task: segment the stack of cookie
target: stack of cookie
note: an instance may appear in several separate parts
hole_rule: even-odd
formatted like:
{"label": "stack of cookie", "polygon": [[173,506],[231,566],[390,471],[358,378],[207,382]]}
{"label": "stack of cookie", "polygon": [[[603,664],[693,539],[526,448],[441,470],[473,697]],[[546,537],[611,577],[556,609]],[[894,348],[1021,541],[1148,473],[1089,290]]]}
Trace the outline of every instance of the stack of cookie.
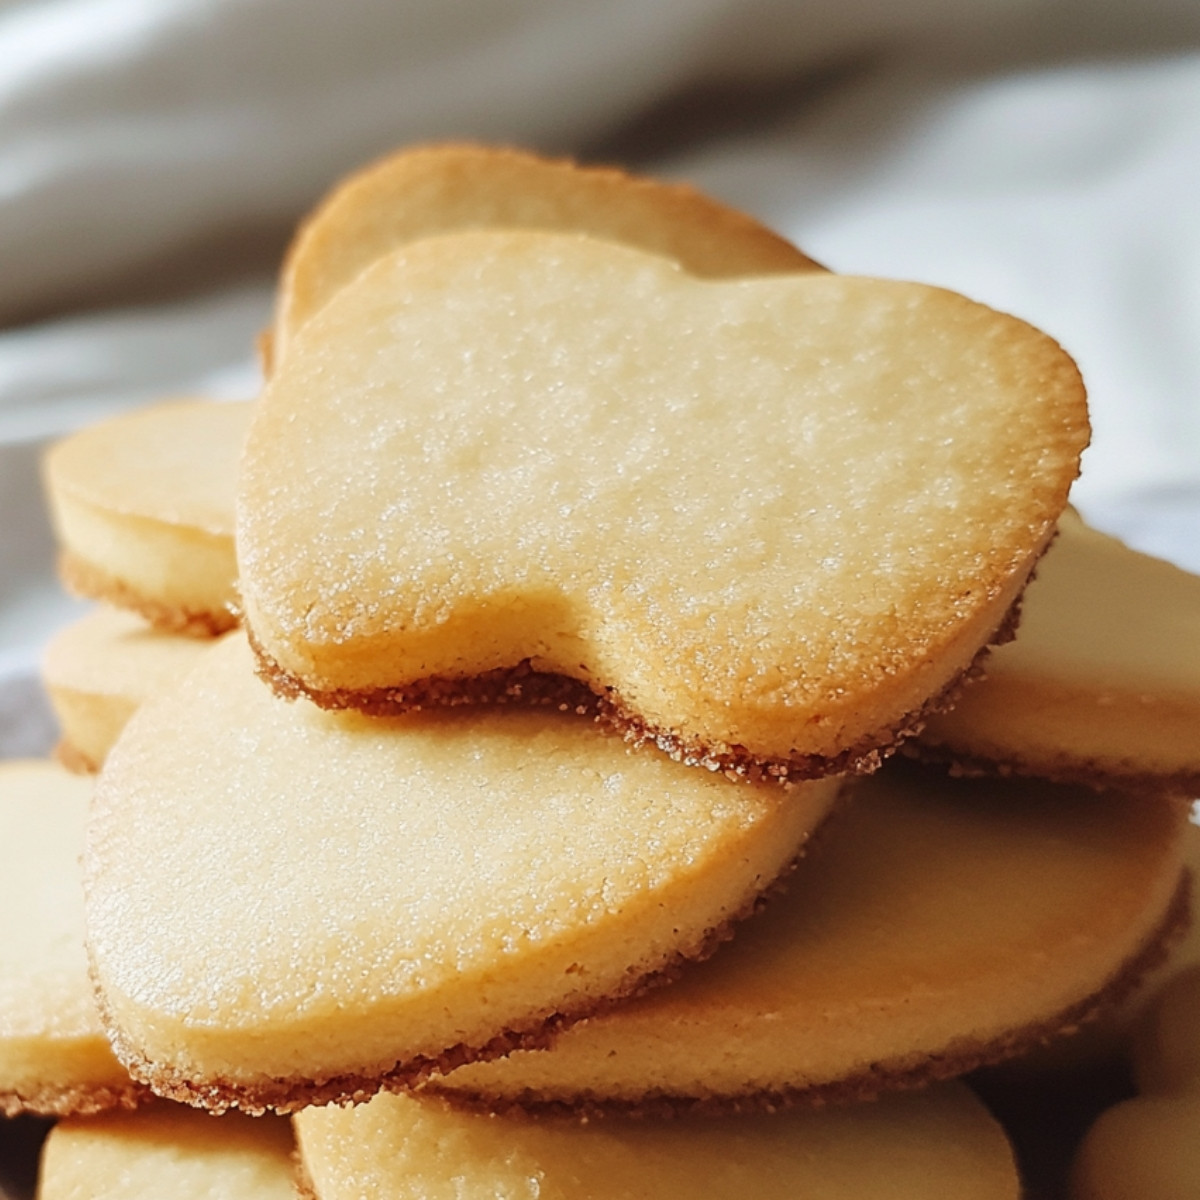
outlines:
{"label": "stack of cookie", "polygon": [[[1184,919],[1185,792],[1199,780],[1200,662],[1153,629],[1196,630],[1200,582],[1094,535],[1063,508],[1087,434],[1083,389],[1068,356],[1030,326],[933,287],[834,276],[755,223],[688,190],[507,152],[444,146],[400,155],[343,184],[300,232],[286,263],[276,324],[263,344],[269,384],[254,405],[171,404],[82,433],[51,454],[46,473],[70,584],[142,615],[103,615],[64,636],[47,659],[47,684],[63,719],[65,761],[102,770],[86,824],[86,944],[103,1028],[136,1086],[51,1105],[12,1085],[12,1105],[65,1114],[159,1095],[212,1110],[295,1112],[305,1184],[315,1195],[791,1195],[801,1186],[832,1195],[1016,1195],[1018,1185],[1004,1134],[961,1087],[851,1103],[952,1077],[1067,1031],[1133,986]],[[138,1115],[101,1127],[59,1126],[47,1156],[47,1182],[136,1153]],[[1011,637],[1020,596],[1058,529],[1025,611],[1030,636],[995,651],[996,682],[977,684],[990,645]],[[883,761],[901,746],[989,775],[977,781]],[[1075,619],[1083,596],[1132,568],[1146,581]],[[278,1130],[264,1124],[264,1169],[278,1180]],[[82,956],[68,917],[54,937]]]}

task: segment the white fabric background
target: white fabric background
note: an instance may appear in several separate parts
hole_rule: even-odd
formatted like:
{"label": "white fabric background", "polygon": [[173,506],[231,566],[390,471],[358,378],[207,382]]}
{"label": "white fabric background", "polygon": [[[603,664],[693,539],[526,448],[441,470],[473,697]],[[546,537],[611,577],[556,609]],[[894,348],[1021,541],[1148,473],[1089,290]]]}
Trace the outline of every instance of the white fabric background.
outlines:
{"label": "white fabric background", "polygon": [[[44,750],[52,733],[36,687],[36,657],[48,633],[77,611],[53,582],[52,545],[41,506],[35,462],[48,439],[95,417],[169,392],[251,395],[257,383],[251,340],[269,312],[271,278],[238,260],[247,234],[279,237],[342,171],[408,140],[468,135],[575,153],[617,146],[645,170],[687,178],[762,216],[836,270],[916,278],[956,288],[1044,326],[1080,360],[1092,394],[1095,436],[1075,498],[1094,521],[1200,570],[1200,4],[1122,0],[812,0],[29,0],[0,6],[0,529],[0,752]],[[650,134],[631,135],[629,125],[690,85],[749,85],[760,102],[702,105],[700,117],[668,104]]]}

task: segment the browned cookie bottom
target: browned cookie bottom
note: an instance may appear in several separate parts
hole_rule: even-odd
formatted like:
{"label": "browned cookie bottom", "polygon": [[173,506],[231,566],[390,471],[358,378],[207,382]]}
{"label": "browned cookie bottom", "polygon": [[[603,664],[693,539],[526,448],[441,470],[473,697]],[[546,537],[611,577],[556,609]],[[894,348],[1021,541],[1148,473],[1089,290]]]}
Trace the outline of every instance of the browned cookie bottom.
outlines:
{"label": "browned cookie bottom", "polygon": [[201,638],[215,637],[236,627],[240,621],[239,615],[230,609],[210,610],[195,610],[182,606],[172,606],[146,597],[125,582],[70,551],[61,551],[58,560],[58,571],[61,582],[70,593],[80,598],[102,601],[118,608],[137,613],[153,627],[162,631]]}
{"label": "browned cookie bottom", "polygon": [[90,1086],[84,1084],[65,1086],[46,1085],[31,1092],[0,1090],[0,1113],[5,1117],[14,1117],[20,1114],[29,1114],[54,1117],[89,1116],[117,1109],[131,1110],[154,1099],[148,1088],[131,1079],[127,1085],[115,1087],[106,1085]]}
{"label": "browned cookie bottom", "polygon": [[1158,774],[1143,772],[1122,773],[1110,770],[1098,763],[1076,760],[1030,763],[1016,757],[995,759],[959,751],[946,744],[930,744],[918,740],[905,743],[902,751],[913,759],[930,764],[945,766],[952,776],[971,778],[996,777],[1021,777],[1042,779],[1061,784],[1082,786],[1096,791],[1117,790],[1136,795],[1165,795],[1189,798],[1200,795],[1200,774],[1189,772]]}
{"label": "browned cookie bottom", "polygon": [[734,935],[737,925],[758,911],[784,882],[808,849],[807,843],[795,860],[748,902],[744,909],[706,932],[697,945],[678,952],[670,962],[646,975],[630,978],[621,988],[575,1011],[556,1012],[524,1028],[506,1030],[481,1046],[458,1044],[435,1056],[418,1055],[378,1074],[346,1074],[315,1080],[301,1076],[244,1083],[218,1077],[197,1080],[157,1064],[140,1054],[114,1023],[100,988],[95,988],[97,1006],[116,1055],[135,1081],[144,1085],[156,1095],[221,1114],[233,1107],[254,1116],[271,1111],[284,1115],[312,1105],[362,1103],[380,1090],[412,1091],[432,1077],[444,1075],[464,1065],[503,1057],[516,1050],[543,1050],[551,1046],[557,1034],[577,1021],[596,1015],[659,986],[671,983],[687,965],[705,960]]}
{"label": "browned cookie bottom", "polygon": [[1018,1027],[986,1042],[961,1037],[936,1050],[878,1062],[843,1078],[792,1088],[727,1095],[694,1096],[651,1091],[637,1098],[613,1100],[585,1090],[569,1099],[547,1097],[530,1090],[514,1096],[496,1097],[460,1089],[438,1089],[438,1095],[452,1104],[472,1110],[499,1113],[517,1111],[535,1115],[577,1114],[596,1117],[615,1115],[660,1118],[699,1113],[715,1115],[774,1111],[790,1107],[849,1103],[873,1099],[889,1091],[918,1088],[1018,1057],[1056,1038],[1071,1035],[1128,996],[1142,979],[1165,959],[1171,944],[1187,928],[1190,914],[1191,880],[1185,869],[1162,921],[1139,951],[1129,958],[1100,989],[1047,1019]]}
{"label": "browned cookie bottom", "polygon": [[720,772],[733,780],[799,782],[836,775],[873,773],[903,742],[918,735],[929,717],[952,706],[964,685],[984,674],[984,663],[991,646],[1013,640],[1019,618],[1019,599],[968,666],[953,677],[939,693],[889,727],[881,729],[833,756],[799,755],[785,759],[756,757],[743,746],[714,746],[650,726],[641,716],[626,706],[613,688],[599,695],[577,678],[535,671],[528,661],[465,678],[430,677],[402,686],[355,690],[313,688],[282,668],[260,645],[250,628],[247,632],[259,675],[281,697],[292,700],[302,697],[329,711],[351,710],[375,716],[389,716],[425,708],[510,703],[572,711],[614,731],[635,747],[652,744],[678,762]]}

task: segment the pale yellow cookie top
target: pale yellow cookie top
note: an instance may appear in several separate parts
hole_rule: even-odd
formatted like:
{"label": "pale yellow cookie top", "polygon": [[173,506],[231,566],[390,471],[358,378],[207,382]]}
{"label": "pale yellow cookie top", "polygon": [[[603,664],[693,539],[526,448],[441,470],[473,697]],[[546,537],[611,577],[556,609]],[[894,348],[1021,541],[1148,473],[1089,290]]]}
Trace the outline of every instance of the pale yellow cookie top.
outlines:
{"label": "pale yellow cookie top", "polygon": [[82,889],[78,862],[84,839],[84,820],[93,782],[51,762],[14,760],[0,764],[0,975],[0,1114],[11,1115],[25,1111],[50,1115],[91,1112],[136,1102],[140,1092],[112,1054],[96,1011],[85,955]]}
{"label": "pale yellow cookie top", "polygon": [[596,1120],[581,1124],[578,1119],[534,1121],[455,1111],[434,1099],[382,1094],[361,1107],[308,1109],[294,1118],[302,1161],[322,1200],[614,1200],[640,1196],[664,1200],[795,1200],[896,1200],[954,1196],[956,1200],[1015,1199],[1021,1191],[1011,1149],[999,1124],[965,1086],[946,1085],[923,1092],[851,1107],[715,1119],[679,1118],[667,1121]]}
{"label": "pale yellow cookie top", "polygon": [[89,946],[98,983],[123,1056],[158,1085],[169,1077],[235,1091],[251,1103],[296,1104],[333,1077],[360,1078],[367,1089],[388,1072],[411,1073],[422,1056],[436,1060],[459,1045],[468,1056],[509,1031],[539,1031],[551,1015],[590,1009],[676,959],[705,950],[710,934],[737,918],[795,855],[832,802],[837,782],[793,788],[739,784],[628,748],[572,714],[526,709],[454,710],[387,720],[332,713],[278,699],[254,674],[246,642],[236,635],[216,646],[181,684],[146,701],[114,749],[98,784],[85,857]]}
{"label": "pale yellow cookie top", "polygon": [[1182,775],[1200,781],[1200,578],[1133,549],[1089,527],[1070,509],[1060,518],[1059,533],[1025,595],[1017,641],[996,649],[988,660],[986,680],[965,690],[954,710],[931,719],[921,741],[973,758],[1052,772],[1120,776]]}
{"label": "pale yellow cookie top", "polygon": [[188,399],[163,402],[114,417],[75,433],[52,447],[45,460],[45,476],[52,499],[58,493],[111,513],[196,528],[217,536],[231,535],[238,459],[251,408],[247,402],[218,402]]}
{"label": "pale yellow cookie top", "polygon": [[462,228],[498,227],[576,230],[669,256],[695,275],[721,277],[819,269],[807,256],[749,216],[721,204],[688,186],[635,177],[613,168],[586,167],[517,150],[466,144],[443,144],[409,148],[362,169],[338,184],[304,223],[290,247],[284,263],[273,330],[273,357],[280,359],[298,329],[343,286],[384,253],[416,238]]}
{"label": "pale yellow cookie top", "polygon": [[1108,985],[1155,936],[1178,888],[1187,828],[1183,806],[1162,798],[1135,798],[1025,781],[958,780],[899,764],[857,785],[851,802],[829,822],[781,895],[710,960],[686,971],[677,983],[574,1026],[547,1051],[514,1054],[500,1062],[466,1066],[435,1086],[507,1098],[633,1102],[658,1096],[702,1099],[798,1091],[846,1080],[869,1090],[911,1070],[918,1078],[931,1057],[967,1070],[1003,1038],[1016,1034],[1014,1049],[1054,1030],[1059,1016]]}
{"label": "pale yellow cookie top", "polygon": [[157,630],[136,614],[101,606],[93,612],[61,630],[47,646],[43,659],[43,678],[49,688],[63,688],[99,696],[114,696],[138,705],[151,693],[185,674],[212,643],[208,640]]}
{"label": "pale yellow cookie top", "polygon": [[98,1036],[101,1028],[93,1006],[83,942],[82,895],[78,861],[84,838],[84,821],[93,781],[70,774],[55,763],[38,761],[8,761],[0,765],[0,911],[5,915],[0,925],[0,1057],[6,1040],[34,1037],[48,1039]]}
{"label": "pale yellow cookie top", "polygon": [[820,274],[701,282],[662,259],[580,236],[477,232],[424,240],[379,260],[307,324],[255,411],[239,496],[238,551],[247,619],[266,656],[312,691],[369,692],[433,675],[466,676],[524,661],[607,688],[654,729],[763,756],[830,755],[887,730],[952,680],[1000,622],[1054,526],[1087,436],[1083,391],[1073,364],[1054,342],[1020,322],[933,287]]}
{"label": "pale yellow cookie top", "polygon": [[291,1157],[294,1141],[288,1121],[275,1117],[251,1118],[235,1112],[217,1118],[179,1106],[164,1105],[142,1111],[60,1122],[51,1131],[44,1146],[37,1200],[296,1200]]}

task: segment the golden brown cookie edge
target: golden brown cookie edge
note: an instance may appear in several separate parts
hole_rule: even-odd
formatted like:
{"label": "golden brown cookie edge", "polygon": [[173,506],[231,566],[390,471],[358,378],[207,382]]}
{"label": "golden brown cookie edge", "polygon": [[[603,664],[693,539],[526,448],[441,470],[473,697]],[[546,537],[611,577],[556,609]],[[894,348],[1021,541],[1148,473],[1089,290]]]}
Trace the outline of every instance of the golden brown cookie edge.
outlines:
{"label": "golden brown cookie edge", "polygon": [[[737,925],[759,911],[782,886],[808,851],[813,840],[828,819],[829,813],[778,875],[767,881],[739,912],[707,930],[690,950],[681,950],[659,968],[629,980],[613,992],[568,1012],[556,1012],[526,1028],[505,1030],[481,1046],[473,1047],[460,1043],[435,1056],[420,1055],[378,1075],[341,1074],[319,1082],[300,1077],[277,1079],[259,1085],[247,1085],[216,1077],[200,1084],[171,1069],[159,1068],[136,1051],[114,1021],[91,961],[89,967],[97,1009],[114,1053],[131,1078],[157,1096],[201,1108],[219,1114],[233,1107],[254,1116],[273,1111],[283,1116],[313,1105],[361,1103],[380,1091],[410,1091],[435,1075],[445,1075],[461,1066],[503,1057],[516,1050],[546,1050],[561,1031],[581,1020],[601,1014],[652,989],[672,983],[687,966],[709,958],[734,935]],[[829,809],[832,813],[842,800],[840,794]]]}
{"label": "golden brown cookie edge", "polygon": [[200,638],[212,638],[236,628],[239,623],[238,615],[227,609],[215,610],[196,610],[181,606],[168,605],[145,596],[124,581],[69,550],[61,550],[58,559],[58,575],[66,590],[76,597],[100,601],[137,614],[157,630]]}
{"label": "golden brown cookie edge", "polygon": [[1186,868],[1161,921],[1141,947],[1097,990],[1049,1018],[1015,1028],[986,1043],[967,1038],[953,1040],[943,1048],[871,1064],[868,1070],[812,1085],[727,1095],[690,1096],[654,1091],[634,1099],[609,1099],[585,1092],[568,1100],[551,1098],[529,1089],[517,1096],[495,1097],[464,1089],[435,1089],[448,1102],[471,1110],[501,1113],[512,1111],[549,1116],[572,1113],[599,1118],[618,1115],[659,1119],[691,1114],[720,1115],[772,1112],[791,1107],[851,1103],[874,1099],[887,1092],[919,1088],[1014,1058],[1058,1038],[1070,1035],[1125,999],[1148,973],[1164,961],[1174,940],[1187,928],[1191,911],[1192,880]]}

